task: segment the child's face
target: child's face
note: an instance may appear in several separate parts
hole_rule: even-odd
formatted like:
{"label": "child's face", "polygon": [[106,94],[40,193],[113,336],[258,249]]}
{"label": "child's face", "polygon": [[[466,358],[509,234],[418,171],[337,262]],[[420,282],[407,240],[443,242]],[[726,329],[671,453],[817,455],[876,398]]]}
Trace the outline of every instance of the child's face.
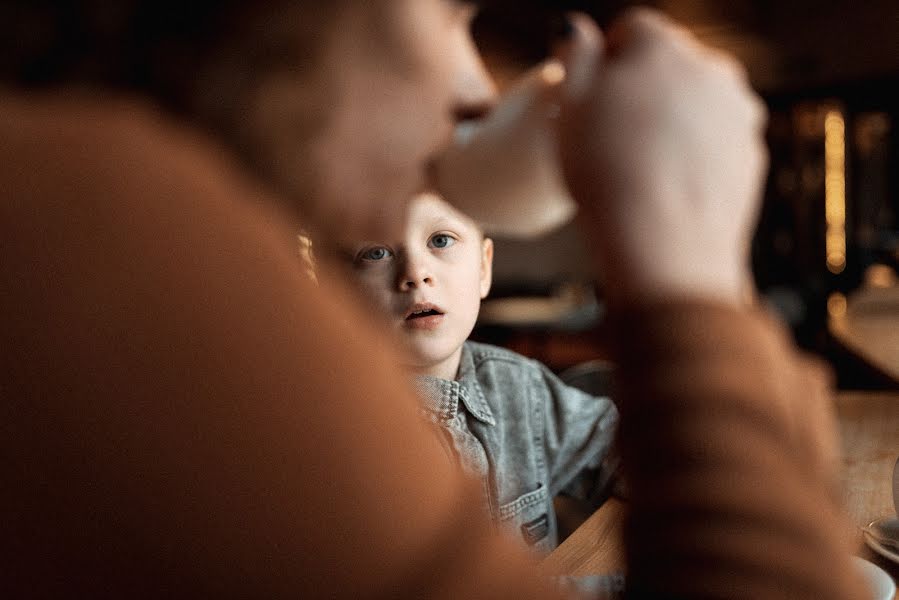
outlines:
{"label": "child's face", "polygon": [[354,274],[364,291],[384,313],[407,353],[410,366],[417,371],[450,379],[455,377],[462,345],[470,334],[476,321],[481,301],[487,294],[491,285],[493,245],[473,222],[433,195],[422,195],[412,203],[402,241],[394,242],[369,242],[358,245],[354,250]]}

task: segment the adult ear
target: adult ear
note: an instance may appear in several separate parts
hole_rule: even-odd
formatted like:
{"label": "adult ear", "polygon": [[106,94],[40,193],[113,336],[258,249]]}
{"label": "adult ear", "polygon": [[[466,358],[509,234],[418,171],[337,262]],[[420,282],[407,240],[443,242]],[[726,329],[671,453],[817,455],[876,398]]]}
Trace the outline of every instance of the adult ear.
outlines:
{"label": "adult ear", "polygon": [[485,237],[482,241],[481,272],[480,275],[480,296],[483,300],[488,294],[492,284],[492,272],[494,249],[493,239]]}

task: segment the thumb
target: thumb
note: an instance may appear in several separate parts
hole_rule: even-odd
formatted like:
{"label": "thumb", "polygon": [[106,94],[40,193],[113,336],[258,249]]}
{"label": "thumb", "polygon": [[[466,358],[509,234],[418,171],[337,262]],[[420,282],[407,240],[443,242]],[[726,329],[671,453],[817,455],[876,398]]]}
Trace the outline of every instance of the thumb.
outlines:
{"label": "thumb", "polygon": [[593,19],[584,13],[569,13],[568,18],[572,27],[572,33],[563,43],[558,45],[555,52],[555,58],[561,61],[566,71],[566,81],[561,88],[568,101],[576,101],[588,91],[592,83],[594,76],[602,61],[605,49],[605,37]]}

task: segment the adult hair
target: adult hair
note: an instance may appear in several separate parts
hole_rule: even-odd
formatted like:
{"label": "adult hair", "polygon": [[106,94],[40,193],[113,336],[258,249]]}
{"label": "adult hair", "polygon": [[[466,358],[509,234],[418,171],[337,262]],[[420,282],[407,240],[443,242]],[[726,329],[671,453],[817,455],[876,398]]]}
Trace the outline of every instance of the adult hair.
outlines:
{"label": "adult hair", "polygon": [[176,113],[194,113],[198,89],[208,85],[225,63],[232,86],[246,85],[268,69],[290,62],[298,68],[315,60],[316,53],[328,31],[327,21],[339,8],[352,0],[241,0],[37,0],[0,0],[0,86],[32,89],[62,86],[97,87],[149,96],[160,105]]}

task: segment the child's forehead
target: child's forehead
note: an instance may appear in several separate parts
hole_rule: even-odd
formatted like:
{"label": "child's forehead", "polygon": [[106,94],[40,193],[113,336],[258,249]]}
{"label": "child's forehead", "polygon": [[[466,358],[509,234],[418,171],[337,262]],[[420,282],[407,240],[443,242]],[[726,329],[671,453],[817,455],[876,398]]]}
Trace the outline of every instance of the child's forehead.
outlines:
{"label": "child's forehead", "polygon": [[407,223],[407,229],[450,227],[463,228],[476,233],[481,233],[480,227],[472,220],[435,194],[423,194],[414,199],[411,205]]}

